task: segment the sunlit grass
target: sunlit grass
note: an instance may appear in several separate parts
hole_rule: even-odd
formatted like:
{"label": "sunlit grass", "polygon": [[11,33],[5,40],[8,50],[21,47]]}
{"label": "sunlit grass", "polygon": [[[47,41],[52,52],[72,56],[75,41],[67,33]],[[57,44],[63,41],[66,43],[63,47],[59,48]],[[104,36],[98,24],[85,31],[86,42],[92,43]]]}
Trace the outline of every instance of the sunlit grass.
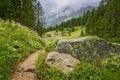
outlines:
{"label": "sunlit grass", "polygon": [[[63,36],[61,35],[62,31],[58,31],[58,35],[57,36],[53,35],[57,32],[55,30],[53,31],[48,32],[45,34],[51,34],[52,37],[46,39],[56,38],[57,39],[71,39],[80,38],[88,35],[85,31],[85,27],[83,26],[75,26],[75,31],[71,32],[71,36],[70,37],[67,33],[66,36]],[[83,36],[81,36],[81,32],[83,29]],[[67,32],[67,31],[66,30],[66,32]]]}

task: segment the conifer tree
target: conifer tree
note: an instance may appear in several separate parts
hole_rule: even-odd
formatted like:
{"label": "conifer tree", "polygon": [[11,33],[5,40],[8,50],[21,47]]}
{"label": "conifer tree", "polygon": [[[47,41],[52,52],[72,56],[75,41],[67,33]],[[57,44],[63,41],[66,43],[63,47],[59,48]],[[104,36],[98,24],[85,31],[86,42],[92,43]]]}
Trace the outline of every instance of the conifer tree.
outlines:
{"label": "conifer tree", "polygon": [[35,28],[36,30],[39,34],[41,36],[44,34],[45,30],[44,26],[43,28],[44,24],[44,21],[45,17],[44,16],[44,12],[41,5],[39,1],[38,1],[36,5],[36,27]]}

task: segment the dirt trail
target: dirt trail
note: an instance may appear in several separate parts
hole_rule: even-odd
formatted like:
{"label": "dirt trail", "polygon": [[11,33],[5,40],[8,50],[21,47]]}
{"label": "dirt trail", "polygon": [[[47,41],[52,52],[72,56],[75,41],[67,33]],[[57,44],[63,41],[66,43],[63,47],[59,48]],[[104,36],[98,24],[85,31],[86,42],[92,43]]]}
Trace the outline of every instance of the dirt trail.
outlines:
{"label": "dirt trail", "polygon": [[38,57],[40,53],[40,51],[37,51],[35,52],[30,55],[22,62],[21,62],[16,66],[13,74],[11,80],[39,80],[36,73],[35,74],[35,69]]}

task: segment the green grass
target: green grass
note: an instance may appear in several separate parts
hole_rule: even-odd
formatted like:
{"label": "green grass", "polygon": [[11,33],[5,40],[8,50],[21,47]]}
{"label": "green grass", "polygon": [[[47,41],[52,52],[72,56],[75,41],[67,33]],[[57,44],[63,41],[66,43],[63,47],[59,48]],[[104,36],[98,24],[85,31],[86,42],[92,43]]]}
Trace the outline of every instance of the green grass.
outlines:
{"label": "green grass", "polygon": [[43,42],[42,42],[40,37],[33,31],[24,26],[22,26],[19,24],[12,21],[13,22],[5,21],[7,22],[3,21],[0,21],[0,46],[1,44],[0,49],[0,80],[8,80],[10,77],[13,71],[13,69],[16,63],[18,62],[27,56],[32,52],[38,49],[42,49],[43,45]]}
{"label": "green grass", "polygon": [[[46,67],[45,62],[46,57],[48,53],[44,52],[41,54],[40,54],[37,66],[36,71],[40,80],[120,80],[120,71],[119,73],[120,67],[120,62],[119,57],[115,56],[117,55],[112,55],[108,58],[104,59],[101,59],[101,66],[97,67],[95,64],[88,62],[84,61],[83,60],[79,66],[77,66],[75,70],[68,74],[66,74],[54,68],[50,68]],[[96,63],[97,64],[100,62]]]}
{"label": "green grass", "polygon": [[116,43],[119,43],[120,45],[120,38],[116,37],[112,37],[114,38],[109,38],[108,41]]}
{"label": "green grass", "polygon": [[[85,31],[85,27],[83,26],[75,26],[75,31],[73,32],[71,32],[71,36],[69,36],[66,32],[66,36],[62,36],[61,33],[63,32],[59,31],[58,32],[58,36],[56,36],[53,34],[57,32],[56,31],[52,31],[45,33],[47,34],[51,34],[52,36],[52,38],[63,39],[71,39],[80,38],[88,35]],[[83,29],[83,36],[81,36],[81,32]],[[64,31],[67,32],[67,30]]]}
{"label": "green grass", "polygon": [[44,41],[45,45],[44,50],[48,52],[56,51],[56,46],[59,39],[57,38],[49,38],[45,39],[45,43]]}

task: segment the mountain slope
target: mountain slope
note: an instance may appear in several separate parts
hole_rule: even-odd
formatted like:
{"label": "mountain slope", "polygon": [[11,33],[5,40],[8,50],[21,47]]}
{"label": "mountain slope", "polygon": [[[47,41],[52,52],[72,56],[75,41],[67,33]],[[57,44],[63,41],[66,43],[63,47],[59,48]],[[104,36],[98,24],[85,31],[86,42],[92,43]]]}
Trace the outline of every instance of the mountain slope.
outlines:
{"label": "mountain slope", "polygon": [[49,26],[50,25],[54,25],[62,23],[61,22],[69,20],[69,19],[77,17],[83,15],[83,13],[88,12],[86,11],[90,11],[96,7],[89,6],[87,7],[83,7],[78,10],[74,10],[69,7],[65,8],[62,12],[62,13],[53,14],[53,15],[48,18],[51,19],[51,20],[47,22]]}

